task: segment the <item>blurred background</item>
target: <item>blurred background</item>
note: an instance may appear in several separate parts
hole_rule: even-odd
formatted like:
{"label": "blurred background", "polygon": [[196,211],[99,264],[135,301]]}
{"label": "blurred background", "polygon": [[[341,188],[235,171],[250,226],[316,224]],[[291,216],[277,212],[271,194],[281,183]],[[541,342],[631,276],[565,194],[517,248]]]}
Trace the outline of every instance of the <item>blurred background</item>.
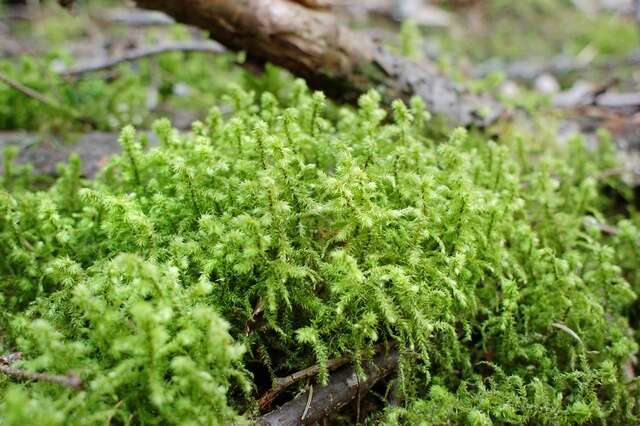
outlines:
{"label": "blurred background", "polygon": [[[129,122],[144,130],[157,117],[169,117],[177,128],[188,128],[194,120],[202,119],[212,105],[228,106],[225,96],[230,86],[237,83],[259,92],[285,90],[292,79],[285,71],[271,65],[257,70],[245,65],[242,53],[228,52],[202,31],[178,24],[166,14],[136,8],[131,1],[75,1],[71,9],[62,8],[56,1],[6,0],[0,3],[0,147],[18,146],[18,161],[30,161],[47,172],[55,173],[54,160],[64,160],[71,150],[79,151],[85,162],[85,174],[91,175],[103,157],[118,148],[112,135]],[[539,117],[555,122],[554,136],[580,131],[588,135],[603,126],[622,144],[640,144],[640,1],[632,0],[322,0],[328,12],[338,15],[345,23],[406,57],[435,63],[444,74],[471,92],[489,93],[509,107],[527,114],[526,126],[534,126]],[[72,143],[89,141],[86,149]]]}

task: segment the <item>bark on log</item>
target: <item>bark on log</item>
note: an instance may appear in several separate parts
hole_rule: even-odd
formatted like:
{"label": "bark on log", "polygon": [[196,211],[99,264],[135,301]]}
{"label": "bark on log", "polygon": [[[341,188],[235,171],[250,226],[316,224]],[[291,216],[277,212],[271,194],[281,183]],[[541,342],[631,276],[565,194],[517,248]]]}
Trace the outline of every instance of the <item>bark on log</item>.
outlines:
{"label": "bark on log", "polygon": [[251,60],[268,61],[281,66],[306,79],[311,88],[324,90],[326,94],[341,101],[354,102],[363,93],[372,88],[379,89],[387,100],[398,98],[406,100],[415,95],[422,98],[431,112],[444,116],[453,125],[485,125],[495,120],[503,110],[494,100],[469,94],[440,73],[433,64],[425,62],[418,63],[396,55],[375,42],[346,28],[330,13],[306,7],[298,1],[287,0],[136,0],[137,4],[145,8],[163,11],[182,23],[194,25],[208,31],[213,38],[232,50],[245,50]]}
{"label": "bark on log", "polygon": [[343,407],[359,395],[363,395],[378,381],[387,375],[396,368],[398,360],[397,351],[393,350],[388,353],[378,355],[362,367],[367,377],[363,380],[359,381],[353,366],[344,367],[331,375],[327,386],[315,388],[310,396],[310,390],[302,394],[273,411],[257,419],[257,426],[281,426],[310,425]]}

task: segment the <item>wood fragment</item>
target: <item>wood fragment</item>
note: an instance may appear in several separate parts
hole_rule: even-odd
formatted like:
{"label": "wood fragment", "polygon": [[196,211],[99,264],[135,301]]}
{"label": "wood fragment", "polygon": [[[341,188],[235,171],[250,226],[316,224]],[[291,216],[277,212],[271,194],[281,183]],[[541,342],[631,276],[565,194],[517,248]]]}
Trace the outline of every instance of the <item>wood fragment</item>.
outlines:
{"label": "wood fragment", "polygon": [[[257,426],[283,426],[306,425],[314,424],[343,407],[357,397],[359,387],[363,393],[368,391],[373,385],[396,369],[398,361],[398,354],[394,349],[389,352],[380,354],[362,366],[367,379],[359,381],[354,366],[346,366],[331,375],[327,385],[314,390],[310,397],[310,390],[286,403],[279,408],[257,419]],[[302,419],[305,409],[307,409],[306,415]]]}
{"label": "wood fragment", "polygon": [[164,26],[174,24],[175,22],[172,18],[163,13],[127,7],[128,8],[119,8],[109,9],[99,14],[95,15],[95,19],[101,21],[111,24],[122,25],[132,27]]}
{"label": "wood fragment", "polygon": [[34,99],[43,104],[64,114],[70,118],[79,122],[89,125],[93,127],[97,127],[95,121],[92,119],[83,115],[77,111],[67,106],[62,104],[51,98],[31,88],[8,76],[0,72],[0,83],[3,83],[15,90],[30,98]]}
{"label": "wood fragment", "polygon": [[[273,402],[285,389],[302,380],[315,376],[319,373],[320,369],[319,365],[315,365],[282,378],[277,378],[274,387],[268,391],[259,399],[258,404],[261,410],[263,411],[269,408]],[[352,358],[350,357],[341,357],[327,362],[327,369],[330,371],[337,369],[351,362]]]}
{"label": "wood fragment", "polygon": [[15,362],[21,359],[22,357],[22,353],[20,352],[15,352],[17,353],[12,353],[7,355],[1,356],[0,357],[0,364],[3,365],[10,365]]}
{"label": "wood fragment", "polygon": [[306,417],[311,404],[311,402],[313,398],[313,385],[310,385],[308,393],[307,403],[301,417],[301,421],[304,421]]}
{"label": "wood fragment", "polygon": [[[619,230],[617,227],[604,223],[598,222],[595,218],[591,217],[586,217],[583,223],[585,227],[599,230],[603,234],[611,236],[616,236],[619,234]],[[553,324],[552,325],[558,328],[560,328]]]}
{"label": "wood fragment", "polygon": [[58,110],[74,117],[78,115],[78,113],[66,107],[54,100],[8,76],[0,72],[0,81],[15,90],[26,96],[34,99],[54,109]]}
{"label": "wood fragment", "polygon": [[80,391],[84,385],[83,381],[78,376],[73,373],[69,373],[66,375],[58,375],[46,373],[40,373],[30,372],[9,366],[14,362],[22,358],[22,353],[14,353],[0,357],[0,372],[15,380],[19,380],[42,381],[56,384],[72,388]]}

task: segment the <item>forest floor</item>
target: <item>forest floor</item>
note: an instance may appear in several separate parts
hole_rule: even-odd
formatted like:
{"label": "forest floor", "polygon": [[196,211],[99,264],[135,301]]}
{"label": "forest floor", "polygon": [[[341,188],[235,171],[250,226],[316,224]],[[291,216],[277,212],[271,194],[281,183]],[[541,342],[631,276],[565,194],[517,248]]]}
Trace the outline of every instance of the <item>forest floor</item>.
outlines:
{"label": "forest floor", "polygon": [[[608,130],[626,146],[640,143],[638,133],[640,101],[640,29],[631,0],[531,1],[446,1],[436,2],[375,0],[367,2],[339,2],[334,11],[352,26],[409,56],[435,61],[443,72],[473,92],[490,93],[515,111],[526,111],[529,124],[541,118],[559,120],[558,130],[563,136],[575,130],[590,133],[600,126]],[[62,135],[64,140],[92,140],[91,132],[113,132],[130,123],[146,129],[155,118],[168,116],[177,128],[188,128],[193,121],[203,118],[210,106],[221,103],[223,93],[230,83],[264,85],[267,79],[254,78],[256,72],[236,66],[243,61],[242,55],[225,52],[203,32],[174,23],[164,14],[123,7],[116,2],[105,1],[79,5],[71,13],[52,2],[24,7],[3,6],[0,16],[0,74],[42,94],[41,100],[0,83],[0,142],[3,146],[22,138],[21,144],[32,146],[36,136],[19,132],[35,132],[41,135]],[[266,74],[284,74],[282,70],[270,68]]]}
{"label": "forest floor", "polygon": [[[471,140],[482,139],[488,152],[478,152],[479,162],[481,156],[489,156],[487,169],[469,160],[468,164],[475,164],[475,173],[480,177],[485,172],[493,173],[494,166],[498,171],[488,179],[497,188],[511,184],[500,179],[510,179],[515,169],[525,177],[509,190],[526,193],[530,185],[532,194],[543,194],[550,197],[550,202],[532,203],[534,213],[530,216],[513,214],[513,226],[518,232],[540,226],[540,219],[549,220],[548,227],[543,230],[550,236],[558,236],[557,247],[563,247],[564,235],[556,230],[568,216],[558,207],[584,195],[584,200],[597,193],[607,199],[607,208],[602,215],[582,205],[570,206],[579,211],[571,222],[574,231],[585,229],[596,234],[593,238],[609,238],[624,241],[632,226],[626,222],[640,223],[638,196],[640,194],[640,3],[631,0],[528,0],[529,1],[485,0],[393,1],[393,0],[350,1],[336,0],[331,11],[352,28],[358,29],[363,37],[377,39],[391,51],[416,61],[434,64],[442,74],[470,93],[488,95],[504,106],[505,111],[497,121],[485,128],[453,129],[419,128],[425,132],[440,132],[437,138],[420,133],[415,139],[422,144],[415,156],[430,160],[432,155],[446,157],[447,151],[443,149],[434,154],[426,148],[440,149],[440,141],[451,140],[453,146],[469,135]],[[81,173],[76,177],[84,182],[102,182],[94,178],[122,147],[134,146],[133,124],[144,146],[164,144],[166,152],[154,160],[143,156],[142,152],[128,153],[135,180],[140,185],[135,155],[146,158],[150,169],[155,167],[153,161],[166,161],[161,167],[171,171],[164,176],[168,193],[191,192],[190,205],[181,205],[175,210],[200,210],[196,199],[199,194],[192,187],[192,176],[185,171],[188,167],[177,163],[173,164],[171,156],[177,153],[166,150],[171,147],[171,128],[163,121],[158,125],[156,119],[168,118],[174,127],[185,135],[185,139],[203,137],[205,126],[212,141],[216,128],[215,118],[232,124],[227,126],[229,133],[235,122],[247,127],[240,126],[236,136],[241,157],[244,139],[256,136],[256,145],[262,150],[262,123],[251,122],[261,109],[261,120],[269,114],[270,103],[282,93],[291,94],[300,89],[290,72],[269,64],[257,66],[247,60],[245,53],[231,52],[210,38],[205,32],[177,23],[165,14],[139,9],[116,1],[77,2],[72,10],[59,7],[56,2],[27,2],[27,6],[0,5],[0,182],[16,182],[21,170],[29,170],[36,178],[29,181],[30,190],[52,188],[51,193],[61,191],[78,163],[75,160],[67,167],[57,167],[75,153],[81,160]],[[585,139],[589,155],[597,155],[600,141],[611,139],[615,144],[618,156],[617,166],[603,171],[582,163],[599,163],[598,159],[580,157],[570,167],[575,173],[569,173],[576,183],[555,175],[556,170],[541,169],[539,181],[536,160],[544,155],[554,161],[566,157],[554,156],[554,152],[564,150],[569,162],[574,151],[571,141]],[[269,328],[265,325],[269,320],[263,296],[254,304],[247,302],[228,315],[237,321],[229,321],[237,334],[232,337],[247,340],[252,328]],[[308,103],[300,107],[300,111],[312,104],[308,127],[302,126],[304,115],[301,111],[298,124],[299,137],[305,137],[301,146],[310,145],[306,149],[321,152],[319,163],[335,154],[321,151],[335,141],[325,134],[328,142],[324,145],[316,142],[327,142],[316,133],[316,104],[322,104],[323,98],[312,94],[304,101]],[[636,276],[637,262],[625,253],[636,253],[637,240],[615,253],[624,259],[614,257],[610,264],[599,259],[595,262],[585,254],[584,269],[598,262],[610,268],[613,274]],[[350,113],[356,110],[348,106],[336,109],[330,100],[317,129],[325,130],[335,123],[338,131],[348,134]],[[455,189],[460,182],[472,181],[470,170],[464,170],[470,175],[457,180],[437,167],[426,168],[425,175],[439,169],[437,177],[447,184],[434,185],[434,193],[447,189],[447,194],[437,203],[448,203],[460,195]],[[380,123],[393,136],[384,142],[391,146],[396,133],[406,137],[403,119],[421,110],[413,105],[410,113],[401,104],[394,104],[394,118]],[[254,396],[268,397],[271,384],[264,371],[272,368],[270,361],[253,359],[248,368],[259,380],[253,383]],[[616,365],[629,382],[637,380],[635,352],[629,357],[626,348],[620,349],[622,360]],[[375,94],[363,97],[360,112],[352,114],[363,121],[375,121],[375,113],[385,114],[377,109]],[[501,161],[500,153],[509,152],[509,156],[518,157],[521,154],[514,151],[520,141],[526,141],[526,155],[518,159],[518,166],[502,168],[502,163],[494,164],[494,151]],[[389,160],[391,172],[386,173],[377,189],[386,185],[395,188],[398,172],[399,153],[384,157],[381,162]],[[481,219],[490,222],[482,231],[482,236],[497,247],[514,252],[523,248],[510,243],[501,246],[490,237],[494,230],[494,218],[487,215]],[[493,349],[478,348],[483,345],[474,340],[470,353],[487,362],[477,369],[481,375],[492,361]],[[567,325],[552,317],[550,327],[569,336],[571,345],[578,341],[583,350],[581,337]],[[343,252],[341,244],[348,244],[337,236],[326,237],[325,230],[321,225],[317,230],[317,241],[327,238],[337,254],[335,258]],[[637,298],[619,313],[624,320],[636,325]],[[502,294],[496,297],[497,311],[507,311],[508,283],[499,283]],[[237,180],[229,179],[231,183],[251,180],[245,178],[255,171],[252,164],[237,165],[234,161],[241,160],[232,156],[226,160],[236,166],[246,168]],[[269,124],[274,130],[280,124],[280,117],[286,130],[286,138],[291,140],[287,121],[293,108],[278,112],[278,119]],[[319,342],[311,327],[301,327],[296,332],[300,342]],[[360,154],[368,149],[368,139],[357,132],[350,136],[355,142],[355,151],[360,150]],[[194,170],[200,165],[194,153],[198,148],[196,145],[184,145],[194,149],[177,152],[191,160]],[[216,215],[199,215],[188,224],[186,218],[183,224],[186,229],[195,224],[204,225]],[[17,237],[17,248],[30,254],[34,246],[19,235]],[[283,362],[278,373],[297,374],[301,366],[293,363],[295,368]],[[466,200],[461,197],[461,207],[448,208],[454,214],[472,216],[465,210]],[[319,298],[329,297],[315,282],[311,293]],[[210,162],[221,170],[228,166],[224,156]],[[558,267],[569,268],[569,261],[553,263],[553,272],[558,279]],[[0,347],[8,353],[16,347],[3,343],[3,331],[0,330]],[[342,367],[352,359],[345,357],[328,360]],[[503,199],[505,212],[521,207]],[[183,177],[187,185],[176,190],[171,185]],[[551,243],[549,251],[540,256],[539,262],[547,267],[545,257],[554,251]],[[137,192],[124,185],[122,191],[134,199]],[[463,330],[468,341],[479,338],[469,330]],[[56,245],[66,234],[61,232],[50,239]],[[367,215],[366,208],[354,209],[349,214]],[[552,189],[547,194],[545,185],[563,187],[557,194]],[[0,364],[7,370],[13,361],[0,358]],[[455,241],[449,259],[458,261]],[[308,367],[315,372],[304,377],[308,379],[322,369],[316,365]],[[526,303],[545,299],[536,292]],[[241,87],[252,95],[238,95],[234,88]],[[398,215],[393,220],[404,217],[405,211],[400,209],[391,212]],[[484,312],[474,319],[484,328]],[[128,184],[128,177],[114,180],[117,184]],[[75,204],[81,205],[76,193],[69,195]],[[500,191],[481,192],[489,199]],[[253,125],[250,136],[238,134]],[[584,279],[605,283],[606,280],[589,276]],[[346,153],[345,158],[352,154],[349,147],[339,146]],[[609,303],[607,290],[601,305],[605,307]],[[203,176],[213,175],[219,171],[203,170]],[[376,188],[374,183],[362,189],[362,193]],[[176,250],[192,250],[176,242]],[[585,310],[585,318],[592,315],[591,304]],[[569,409],[579,411],[584,408],[575,403]],[[454,228],[456,237],[462,224],[460,220]],[[355,418],[360,419],[360,403],[358,401]],[[493,267],[484,265],[478,268],[483,273]],[[575,253],[567,249],[567,259],[572,260]],[[343,353],[332,347],[331,357]],[[586,351],[584,356],[598,355],[598,351]],[[538,283],[526,283],[528,289],[535,289]],[[443,158],[454,165],[457,157]],[[531,238],[529,254],[534,250],[534,238]],[[116,168],[127,169],[119,159]],[[387,330],[380,326],[381,334],[393,328],[387,324]],[[326,352],[317,356],[326,363]],[[379,409],[381,404],[369,408],[372,413]],[[502,267],[502,259],[496,260],[497,269]],[[16,219],[11,226],[25,225]],[[262,163],[266,170],[263,151],[260,151]],[[309,402],[313,397],[313,387],[309,390]],[[409,194],[414,189],[411,183],[406,191]],[[308,186],[315,189],[321,187],[320,183]],[[273,200],[264,203],[273,209]],[[410,164],[409,148],[405,164]],[[401,199],[406,195],[400,191],[396,195]],[[122,210],[131,207],[123,201]],[[363,257],[368,253],[368,247],[363,248]],[[530,273],[528,270],[517,271],[523,275]],[[395,254],[404,259],[408,253]],[[232,269],[243,267],[239,261]],[[208,197],[209,186],[202,191]],[[81,213],[73,213],[73,218],[81,217]],[[210,226],[217,233],[221,227]],[[454,333],[462,334],[462,328],[456,329]],[[333,172],[334,163],[326,167]],[[169,234],[179,233],[171,227]],[[439,246],[431,250],[440,254]],[[532,260],[524,256],[523,264]],[[353,229],[367,228],[356,224]],[[288,167],[295,163],[282,161]],[[389,397],[392,406],[398,402]],[[370,160],[363,161],[365,170]],[[593,176],[582,176],[588,172],[593,172]],[[472,188],[476,197],[480,190]],[[7,232],[7,240],[15,237]],[[443,241],[438,240],[445,254]],[[284,359],[278,348],[275,353]],[[597,293],[598,298],[600,286],[590,296]],[[258,98],[263,104],[252,103]],[[304,358],[305,369],[310,363]],[[259,96],[270,92],[274,96]],[[248,320],[241,316],[249,312]],[[132,248],[124,245],[123,252]],[[415,128],[422,118],[415,120]],[[438,236],[428,243],[433,245]],[[119,142],[118,136],[125,127]],[[223,138],[231,139],[226,132]],[[204,232],[196,233],[199,239]],[[158,185],[156,180],[148,185]],[[260,368],[254,366],[264,361]],[[552,161],[539,163],[557,164]],[[87,259],[87,265],[95,259]],[[292,391],[285,395],[293,397]],[[468,151],[464,155],[473,157]]]}

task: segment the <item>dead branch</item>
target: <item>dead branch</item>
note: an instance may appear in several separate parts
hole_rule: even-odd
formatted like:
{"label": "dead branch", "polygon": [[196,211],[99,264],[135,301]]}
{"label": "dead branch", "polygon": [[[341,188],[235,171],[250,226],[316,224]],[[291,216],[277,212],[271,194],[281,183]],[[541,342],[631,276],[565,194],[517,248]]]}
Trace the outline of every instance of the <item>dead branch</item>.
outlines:
{"label": "dead branch", "polygon": [[96,127],[94,120],[84,116],[77,111],[60,103],[53,99],[23,84],[0,72],[0,82],[3,83],[26,96],[31,98],[60,112],[77,121],[91,126]]}
{"label": "dead branch", "polygon": [[471,95],[439,72],[433,64],[425,62],[418,63],[394,54],[372,40],[354,32],[342,25],[334,15],[306,7],[300,3],[288,0],[187,0],[178,2],[166,0],[137,0],[137,4],[145,8],[163,11],[182,23],[194,25],[208,31],[213,38],[232,50],[245,50],[251,59],[260,62],[268,61],[281,66],[306,79],[312,88],[324,90],[329,96],[342,101],[355,102],[359,96],[372,88],[380,90],[387,100],[398,98],[406,100],[413,96],[421,97],[430,111],[446,117],[452,125],[485,125],[495,120],[503,109],[493,100]]}
{"label": "dead branch", "polygon": [[394,349],[389,352],[380,354],[362,366],[367,379],[359,380],[354,366],[345,366],[330,376],[329,383],[325,386],[317,386],[313,392],[310,389],[277,409],[257,419],[257,426],[283,426],[306,425],[314,424],[323,418],[341,408],[357,397],[359,392],[365,393],[377,382],[393,371],[397,367],[398,355]]}
{"label": "dead branch", "polygon": [[[316,364],[312,366],[294,373],[288,376],[281,378],[276,378],[273,388],[268,391],[259,399],[258,403],[261,410],[264,410],[268,409],[277,396],[287,388],[292,385],[300,381],[317,375],[320,370],[320,366]],[[327,361],[327,369],[331,371],[335,370],[349,363],[353,360],[352,357],[345,356]],[[388,345],[383,343],[375,346],[374,351],[376,353],[380,353],[388,347]]]}
{"label": "dead branch", "polygon": [[611,108],[640,108],[640,92],[619,93],[607,92],[600,95],[596,98],[595,103],[598,106],[606,107]]}
{"label": "dead branch", "polygon": [[66,107],[54,100],[21,83],[2,73],[0,73],[0,81],[15,90],[26,96],[34,99],[54,109],[58,110],[74,117],[78,115],[78,113]]}
{"label": "dead branch", "polygon": [[83,381],[78,376],[71,373],[65,376],[46,373],[34,373],[4,365],[0,365],[0,372],[14,379],[19,380],[42,381],[72,388],[80,391],[83,387]]}
{"label": "dead branch", "polygon": [[619,235],[619,230],[617,227],[604,223],[598,222],[595,218],[591,217],[586,217],[583,222],[585,227],[595,229],[601,232],[602,234],[610,236],[615,236]]}
{"label": "dead branch", "polygon": [[109,69],[125,62],[131,62],[169,52],[200,52],[218,54],[225,52],[225,47],[214,41],[189,41],[191,42],[172,43],[163,45],[139,48],[131,50],[119,56],[101,59],[97,61],[81,64],[63,71],[59,74],[66,77],[78,77],[84,74]]}
{"label": "dead branch", "polygon": [[161,26],[171,25],[176,22],[170,17],[163,13],[126,7],[127,8],[119,8],[109,9],[93,16],[96,20],[107,23],[132,27]]}
{"label": "dead branch", "polygon": [[43,381],[69,387],[77,390],[81,390],[84,384],[82,380],[76,375],[72,373],[65,375],[57,375],[46,373],[35,373],[12,367],[10,365],[22,357],[22,353],[14,353],[3,356],[0,356],[0,371],[12,379],[20,380]]}
{"label": "dead branch", "polygon": [[10,365],[14,362],[19,361],[22,357],[22,353],[20,352],[15,352],[17,353],[12,353],[7,355],[1,356],[0,357],[0,365]]}
{"label": "dead branch", "polygon": [[[317,375],[320,369],[319,365],[315,365],[282,378],[276,378],[275,385],[273,388],[268,391],[259,399],[258,404],[261,410],[265,410],[269,408],[278,395],[290,386],[300,381]],[[327,362],[327,368],[330,372],[347,364],[351,361],[351,357],[341,357]]]}

